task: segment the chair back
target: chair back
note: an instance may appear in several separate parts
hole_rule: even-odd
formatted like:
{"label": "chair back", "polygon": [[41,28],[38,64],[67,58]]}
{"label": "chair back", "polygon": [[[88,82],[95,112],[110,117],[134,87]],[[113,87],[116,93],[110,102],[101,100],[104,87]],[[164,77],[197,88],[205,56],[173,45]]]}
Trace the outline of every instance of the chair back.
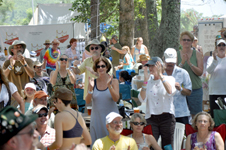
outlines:
{"label": "chair back", "polygon": [[174,134],[174,146],[173,144],[174,150],[181,150],[181,148],[182,144],[185,131],[185,125],[181,123],[177,122],[176,122]]}

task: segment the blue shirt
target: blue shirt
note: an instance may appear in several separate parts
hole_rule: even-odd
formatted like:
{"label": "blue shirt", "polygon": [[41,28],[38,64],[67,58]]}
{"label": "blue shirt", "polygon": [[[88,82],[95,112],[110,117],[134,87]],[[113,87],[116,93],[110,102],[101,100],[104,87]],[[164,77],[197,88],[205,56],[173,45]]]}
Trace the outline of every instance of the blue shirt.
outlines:
{"label": "blue shirt", "polygon": [[[174,99],[173,103],[175,108],[175,116],[176,118],[181,117],[190,116],[190,111],[189,111],[186,99],[186,96],[182,95],[180,91],[178,89],[173,97]],[[180,85],[182,87],[189,90],[192,90],[192,85],[190,77],[188,73],[185,69],[178,67],[175,65],[172,75],[175,79],[175,82],[178,82]],[[167,75],[165,71],[163,74],[166,75]]]}

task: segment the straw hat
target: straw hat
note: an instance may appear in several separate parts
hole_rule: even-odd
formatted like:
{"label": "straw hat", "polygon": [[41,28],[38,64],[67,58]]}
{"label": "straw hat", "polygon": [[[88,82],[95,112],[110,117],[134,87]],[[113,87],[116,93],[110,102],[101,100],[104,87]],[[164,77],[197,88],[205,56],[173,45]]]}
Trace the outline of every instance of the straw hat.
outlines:
{"label": "straw hat", "polygon": [[91,51],[89,49],[90,45],[98,45],[102,47],[102,49],[101,53],[104,52],[105,48],[105,46],[98,41],[100,40],[94,39],[84,48],[89,52]]}
{"label": "straw hat", "polygon": [[150,60],[150,56],[145,54],[142,54],[138,57],[140,58],[136,61],[139,63],[143,62],[141,61],[146,61]]}
{"label": "straw hat", "polygon": [[223,27],[222,29],[217,32],[222,32],[226,31],[226,27]]}
{"label": "straw hat", "polygon": [[14,55],[13,54],[11,50],[15,45],[22,45],[23,49],[23,54],[26,48],[26,45],[24,41],[15,40],[12,44],[11,47],[10,45],[8,50],[10,55]]}
{"label": "straw hat", "polygon": [[51,44],[49,45],[53,44],[49,41],[51,40],[45,40],[45,44],[44,42],[43,45],[47,44]]}

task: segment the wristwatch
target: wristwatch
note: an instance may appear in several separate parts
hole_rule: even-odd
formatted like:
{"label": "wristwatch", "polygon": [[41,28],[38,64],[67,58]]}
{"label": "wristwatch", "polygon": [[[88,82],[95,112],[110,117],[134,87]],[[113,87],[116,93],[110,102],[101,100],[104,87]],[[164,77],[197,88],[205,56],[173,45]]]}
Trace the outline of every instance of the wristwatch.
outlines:
{"label": "wristwatch", "polygon": [[22,65],[25,67],[27,67],[27,64]]}

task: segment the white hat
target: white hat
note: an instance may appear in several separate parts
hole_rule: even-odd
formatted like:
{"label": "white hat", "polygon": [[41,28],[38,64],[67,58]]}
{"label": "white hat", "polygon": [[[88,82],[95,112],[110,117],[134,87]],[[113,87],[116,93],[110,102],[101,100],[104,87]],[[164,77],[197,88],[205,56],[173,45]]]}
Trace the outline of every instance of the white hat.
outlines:
{"label": "white hat", "polygon": [[123,118],[120,114],[113,112],[109,113],[106,117],[106,124],[107,124],[111,123],[114,119],[118,117]]}
{"label": "white hat", "polygon": [[176,63],[177,61],[177,53],[175,49],[173,48],[167,48],[164,53],[165,61],[167,63]]}
{"label": "white hat", "polygon": [[223,39],[219,39],[221,40],[217,40],[217,44],[218,46],[221,42],[222,43],[226,44],[225,40]]}
{"label": "white hat", "polygon": [[36,90],[36,87],[34,83],[28,83],[26,84],[24,89],[28,88],[32,88],[32,89]]}
{"label": "white hat", "polygon": [[34,51],[31,51],[30,54],[32,56],[36,56],[38,54]]}

